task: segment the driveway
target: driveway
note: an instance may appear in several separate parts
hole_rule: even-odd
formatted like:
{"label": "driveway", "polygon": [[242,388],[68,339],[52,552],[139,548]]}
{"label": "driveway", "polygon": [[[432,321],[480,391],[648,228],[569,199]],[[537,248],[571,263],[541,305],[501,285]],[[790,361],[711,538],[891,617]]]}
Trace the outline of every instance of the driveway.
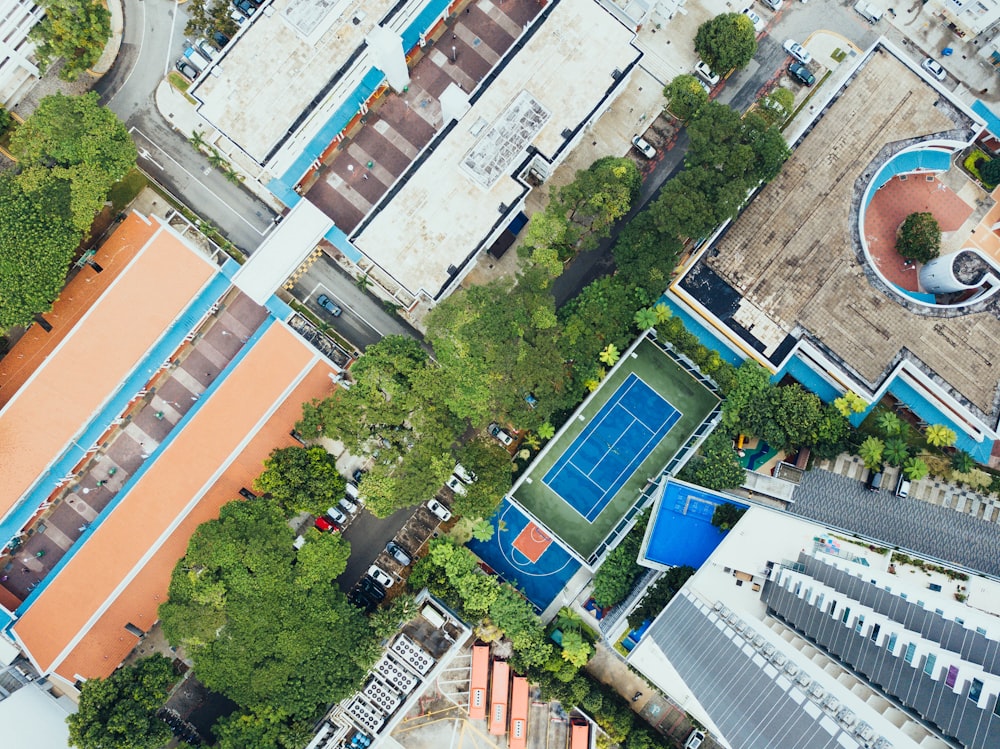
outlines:
{"label": "driveway", "polygon": [[225,236],[245,253],[252,253],[273,225],[274,213],[269,207],[240,186],[227,181],[219,171],[211,168],[206,158],[194,150],[187,141],[187,133],[178,133],[157,109],[153,93],[183,51],[185,43],[184,28],[188,19],[186,6],[166,0],[124,0],[125,22],[121,52],[111,69],[94,87],[104,103],[125,122],[137,144],[140,168],[171,193],[220,230]]}

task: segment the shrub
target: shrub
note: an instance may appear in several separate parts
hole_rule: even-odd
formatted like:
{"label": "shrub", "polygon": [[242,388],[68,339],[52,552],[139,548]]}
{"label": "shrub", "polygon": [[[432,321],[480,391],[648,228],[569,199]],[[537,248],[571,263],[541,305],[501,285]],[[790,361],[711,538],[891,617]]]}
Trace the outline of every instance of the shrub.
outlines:
{"label": "shrub", "polygon": [[938,223],[932,214],[928,212],[915,212],[906,217],[897,234],[896,249],[902,257],[924,263],[938,257],[940,251],[941,231]]}

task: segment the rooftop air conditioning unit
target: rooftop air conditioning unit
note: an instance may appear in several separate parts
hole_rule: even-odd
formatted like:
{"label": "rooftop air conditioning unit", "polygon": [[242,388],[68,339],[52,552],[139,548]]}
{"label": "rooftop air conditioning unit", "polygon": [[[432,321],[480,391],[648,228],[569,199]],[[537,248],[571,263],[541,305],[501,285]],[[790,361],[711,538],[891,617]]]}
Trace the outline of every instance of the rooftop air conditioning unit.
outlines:
{"label": "rooftop air conditioning unit", "polygon": [[837,713],[837,717],[841,724],[848,728],[852,726],[857,722],[857,718],[854,712],[847,707],[843,708]]}
{"label": "rooftop air conditioning unit", "polygon": [[771,658],[771,660],[776,666],[780,668],[784,666],[787,661],[787,656],[780,652],[776,652]]}
{"label": "rooftop air conditioning unit", "polygon": [[799,674],[800,668],[792,662],[789,661],[784,664],[784,670],[789,676],[794,677]]}
{"label": "rooftop air conditioning unit", "polygon": [[841,705],[838,699],[831,695],[827,695],[821,702],[822,706],[829,712],[835,716],[840,709]]}

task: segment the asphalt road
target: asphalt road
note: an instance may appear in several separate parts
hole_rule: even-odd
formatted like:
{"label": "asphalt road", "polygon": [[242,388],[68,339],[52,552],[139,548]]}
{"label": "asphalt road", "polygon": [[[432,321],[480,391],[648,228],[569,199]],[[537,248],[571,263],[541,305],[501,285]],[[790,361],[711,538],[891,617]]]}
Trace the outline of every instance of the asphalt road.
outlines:
{"label": "asphalt road", "polygon": [[367,571],[370,566],[382,551],[388,542],[393,539],[417,510],[413,506],[399,510],[387,518],[379,519],[363,509],[343,531],[343,536],[351,545],[351,553],[345,570],[337,579],[337,584],[345,593],[349,592]]}
{"label": "asphalt road", "polygon": [[121,51],[113,67],[95,86],[102,102],[118,115],[130,129],[139,151],[139,165],[147,174],[216,227],[231,241],[247,254],[252,253],[273,225],[274,211],[244,188],[227,181],[219,170],[211,169],[206,158],[194,150],[187,141],[188,134],[177,132],[157,109],[154,99],[155,90],[182,52],[185,44],[184,30],[187,20],[186,6],[170,0],[125,0],[125,25]]}

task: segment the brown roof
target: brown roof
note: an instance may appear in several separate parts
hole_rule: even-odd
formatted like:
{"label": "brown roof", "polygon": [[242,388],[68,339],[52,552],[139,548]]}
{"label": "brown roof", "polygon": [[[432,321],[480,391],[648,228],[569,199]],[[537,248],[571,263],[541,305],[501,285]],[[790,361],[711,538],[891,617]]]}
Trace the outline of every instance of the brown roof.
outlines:
{"label": "brown roof", "polygon": [[[31,361],[46,357],[24,381],[26,372],[9,368],[22,353],[17,348],[3,361],[8,380],[2,384],[11,390],[23,381],[16,393],[9,393],[0,414],[0,437],[4,444],[0,456],[0,517],[6,514],[64,449],[132,370],[136,364],[216,271],[215,267],[151,218],[152,226],[143,227],[145,220],[134,215],[123,223],[97,256],[99,262],[117,270],[117,277],[85,313],[74,307],[63,320],[60,306],[48,318],[63,339],[55,346],[38,343],[36,330],[25,344],[25,358]],[[93,276],[85,270],[63,294],[75,306],[77,290]]]}
{"label": "brown roof", "polygon": [[705,262],[787,334],[799,323],[870,384],[877,387],[896,353],[905,347],[985,414],[992,413],[998,378],[988,353],[1000,351],[1000,322],[994,314],[982,313],[950,318],[917,316],[869,282],[852,249],[848,223],[856,180],[886,144],[956,129],[937,92],[890,54],[876,53],[793,153],[776,180],[764,188],[721,239]]}
{"label": "brown roof", "polygon": [[188,539],[197,525],[217,515],[220,506],[230,500],[260,472],[262,462],[272,448],[290,444],[289,430],[301,413],[301,402],[329,393],[331,371],[296,335],[279,323],[269,329],[157,459],[105,521],[14,626],[14,630],[43,671],[52,669],[71,682],[79,675],[88,678],[110,674],[136,641],[124,628],[129,623],[147,631],[155,621],[158,604],[165,600],[171,570],[185,551]]}

